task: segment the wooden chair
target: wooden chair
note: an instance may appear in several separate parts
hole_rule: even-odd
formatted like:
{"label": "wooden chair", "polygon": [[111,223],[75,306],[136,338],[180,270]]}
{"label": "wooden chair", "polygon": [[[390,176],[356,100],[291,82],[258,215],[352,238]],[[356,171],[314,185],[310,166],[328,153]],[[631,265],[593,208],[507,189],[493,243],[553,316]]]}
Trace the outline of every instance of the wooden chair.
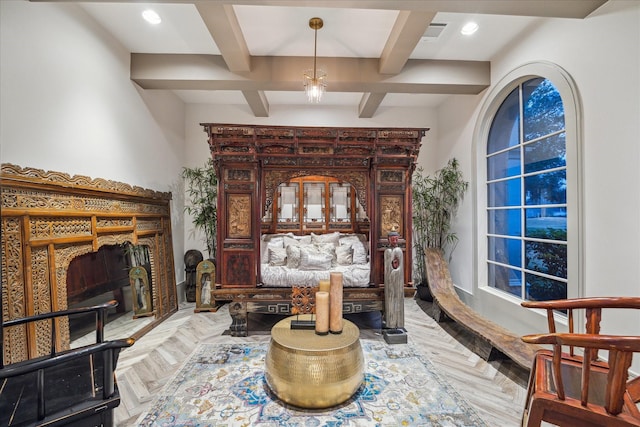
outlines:
{"label": "wooden chair", "polygon": [[[100,305],[41,314],[23,318],[0,322],[0,426],[62,426],[77,427],[113,425],[113,409],[119,405],[120,397],[114,374],[120,350],[134,344],[133,338],[108,341],[104,339],[104,326],[108,310],[117,307],[117,301],[111,301]],[[8,332],[12,327],[48,323],[49,327],[50,352],[44,356],[7,365],[3,363],[3,347],[2,343],[3,329]],[[68,316],[83,315],[91,312],[95,317],[96,343],[75,349],[58,351],[56,335],[57,321]]]}
{"label": "wooden chair", "polygon": [[[640,336],[600,335],[600,323],[603,309],[640,309],[640,298],[618,297],[614,298],[586,298],[539,302],[523,302],[522,306],[529,308],[546,309],[550,333],[523,336],[522,340],[528,343],[552,345],[552,350],[538,350],[531,370],[522,422],[522,426],[538,426],[544,421],[561,426],[640,426],[640,413],[636,404],[640,401],[640,377],[630,380],[628,372],[634,353],[640,352]],[[569,333],[556,333],[553,311],[567,311]],[[586,333],[576,333],[574,329],[574,310],[584,310],[586,315]],[[608,362],[598,360],[598,350],[608,350]],[[563,348],[568,348],[569,352],[563,352]]]}

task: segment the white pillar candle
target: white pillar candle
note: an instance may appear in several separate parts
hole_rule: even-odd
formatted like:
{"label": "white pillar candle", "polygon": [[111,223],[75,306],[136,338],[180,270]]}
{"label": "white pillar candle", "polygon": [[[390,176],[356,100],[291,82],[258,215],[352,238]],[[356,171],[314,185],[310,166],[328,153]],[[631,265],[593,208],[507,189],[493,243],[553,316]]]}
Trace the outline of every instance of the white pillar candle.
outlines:
{"label": "white pillar candle", "polygon": [[330,289],[330,281],[328,280],[319,280],[319,291],[321,292],[325,292],[329,293]]}
{"label": "white pillar candle", "polygon": [[330,303],[329,301],[330,309],[329,328],[331,333],[338,334],[342,332],[343,326],[342,312],[343,298],[343,275],[339,272],[331,272],[330,275]]}
{"label": "white pillar candle", "polygon": [[324,335],[328,334],[329,328],[329,293],[325,291],[317,291],[315,298],[316,320],[315,326],[315,330],[316,334],[320,335]]}

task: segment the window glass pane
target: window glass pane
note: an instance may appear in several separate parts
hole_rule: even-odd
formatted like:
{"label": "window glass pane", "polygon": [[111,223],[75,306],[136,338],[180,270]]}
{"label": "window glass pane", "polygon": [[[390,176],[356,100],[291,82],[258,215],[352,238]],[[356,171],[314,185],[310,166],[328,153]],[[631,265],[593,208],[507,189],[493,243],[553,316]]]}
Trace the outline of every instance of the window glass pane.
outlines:
{"label": "window glass pane", "polygon": [[487,153],[491,154],[519,144],[519,91],[517,87],[510,93],[499,108],[493,121],[489,132],[487,148]]}
{"label": "window glass pane", "polygon": [[489,237],[488,240],[489,245],[488,250],[489,259],[500,263],[507,264],[517,267],[522,267],[521,246],[521,240],[493,237]]}
{"label": "window glass pane", "polygon": [[516,147],[517,148],[488,157],[487,162],[487,167],[488,179],[492,180],[521,174],[520,148]]}
{"label": "window glass pane", "polygon": [[558,243],[549,243],[534,241],[525,241],[526,269],[561,278],[567,278],[567,245]]}
{"label": "window glass pane", "polygon": [[350,184],[336,183],[330,183],[330,195],[331,211],[330,222],[343,222],[350,223],[351,205],[351,193],[350,195],[351,188]]}
{"label": "window glass pane", "polygon": [[567,212],[566,207],[549,207],[543,208],[526,209],[525,214],[525,234],[527,237],[542,238],[554,240],[565,241],[567,236]]}
{"label": "window glass pane", "polygon": [[566,204],[566,170],[561,170],[557,171],[538,174],[525,177],[525,205],[531,205],[560,204]]}
{"label": "window glass pane", "polygon": [[278,222],[298,222],[298,216],[299,212],[298,207],[298,183],[284,183],[279,185],[278,190],[278,209],[277,218]]}
{"label": "window glass pane", "polygon": [[490,286],[514,295],[518,297],[522,296],[521,287],[522,289],[522,275],[521,271],[489,263],[488,266],[488,282]]}
{"label": "window glass pane", "polygon": [[518,206],[521,204],[520,189],[520,178],[511,179],[488,184],[488,207],[513,206]]}
{"label": "window glass pane", "polygon": [[528,273],[524,275],[526,279],[527,297],[528,300],[542,301],[560,299],[567,299],[567,286],[565,282],[558,281]]}
{"label": "window glass pane", "polygon": [[564,129],[564,107],[559,93],[553,84],[545,79],[537,78],[528,81],[523,86],[523,120],[524,142],[529,141],[560,130]]}
{"label": "window glass pane", "polygon": [[525,145],[524,150],[524,163],[525,173],[529,173],[566,166],[566,155],[565,132]]}
{"label": "window glass pane", "polygon": [[324,207],[325,203],[325,199],[324,195],[325,187],[325,183],[305,182],[304,185],[304,222],[325,222],[325,211]]}
{"label": "window glass pane", "polygon": [[512,236],[521,236],[521,211],[518,209],[500,209],[496,210],[492,210],[488,211],[488,233],[491,234],[507,235]]}

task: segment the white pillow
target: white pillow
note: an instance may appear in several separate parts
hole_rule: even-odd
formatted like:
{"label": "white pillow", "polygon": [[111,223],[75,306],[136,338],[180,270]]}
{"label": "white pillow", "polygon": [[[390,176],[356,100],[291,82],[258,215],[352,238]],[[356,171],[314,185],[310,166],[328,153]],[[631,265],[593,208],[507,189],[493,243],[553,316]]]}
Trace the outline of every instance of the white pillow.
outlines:
{"label": "white pillow", "polygon": [[300,261],[301,253],[300,249],[301,247],[297,245],[290,245],[285,248],[286,251],[287,261],[286,267],[295,269],[299,267]]}
{"label": "white pillow", "polygon": [[287,253],[285,248],[268,248],[269,258],[269,265],[274,266],[282,266],[286,264],[287,258]]}
{"label": "white pillow", "polygon": [[284,243],[284,237],[280,236],[264,235],[261,244],[261,263],[269,263],[269,256],[268,249],[273,248],[284,248],[283,241]]}
{"label": "white pillow", "polygon": [[331,243],[313,243],[315,244],[304,246],[312,250],[314,250],[319,253],[327,253],[333,255],[334,255],[336,248],[336,246]]}
{"label": "white pillow", "polygon": [[353,245],[353,264],[366,264],[368,263],[368,259],[367,250],[365,246],[360,242],[361,243]]}
{"label": "white pillow", "polygon": [[336,255],[336,261],[338,265],[351,265],[353,262],[353,250],[351,245],[341,245],[335,249]]}
{"label": "white pillow", "polygon": [[313,249],[309,248],[310,252],[314,252],[322,254],[327,254],[331,256],[331,260],[332,266],[335,266],[337,261],[336,250],[336,246],[332,243],[315,243],[312,245]]}
{"label": "white pillow", "polygon": [[335,246],[326,243],[324,244],[306,244],[294,245],[292,244],[286,247],[287,257],[287,267],[292,268],[299,268],[301,257],[301,249],[304,249],[311,254],[319,255],[320,254],[330,254],[333,263],[336,259]]}
{"label": "white pillow", "polygon": [[332,255],[327,253],[314,253],[306,248],[302,247],[300,250],[300,262],[299,269],[308,271],[315,270],[331,270]]}
{"label": "white pillow", "polygon": [[368,262],[367,249],[363,243],[357,235],[351,235],[340,238],[340,245],[351,245],[353,250],[353,258],[352,260],[353,264],[365,264]]}
{"label": "white pillow", "polygon": [[287,236],[285,236],[284,239],[284,246],[285,248],[291,245],[298,246],[302,243],[301,242],[300,240],[293,237]]}
{"label": "white pillow", "polygon": [[294,245],[298,246],[311,243],[311,236],[298,236],[292,235],[290,236],[285,236],[284,239],[284,247],[286,247],[290,245]]}
{"label": "white pillow", "polygon": [[340,232],[334,232],[330,233],[318,235],[313,233],[311,235],[311,239],[312,243],[331,243],[335,246],[339,246]]}

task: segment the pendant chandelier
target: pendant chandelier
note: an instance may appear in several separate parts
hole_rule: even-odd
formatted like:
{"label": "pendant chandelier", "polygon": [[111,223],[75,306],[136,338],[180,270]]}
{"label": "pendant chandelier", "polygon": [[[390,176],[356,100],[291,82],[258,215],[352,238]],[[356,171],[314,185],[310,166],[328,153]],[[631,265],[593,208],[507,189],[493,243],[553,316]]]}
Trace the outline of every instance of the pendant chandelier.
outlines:
{"label": "pendant chandelier", "polygon": [[317,103],[321,101],[322,95],[326,89],[326,80],[327,74],[322,70],[317,69],[317,31],[323,27],[323,19],[316,17],[309,19],[309,27],[314,30],[314,46],[313,69],[306,70],[304,73],[304,88],[309,102],[313,102]]}

